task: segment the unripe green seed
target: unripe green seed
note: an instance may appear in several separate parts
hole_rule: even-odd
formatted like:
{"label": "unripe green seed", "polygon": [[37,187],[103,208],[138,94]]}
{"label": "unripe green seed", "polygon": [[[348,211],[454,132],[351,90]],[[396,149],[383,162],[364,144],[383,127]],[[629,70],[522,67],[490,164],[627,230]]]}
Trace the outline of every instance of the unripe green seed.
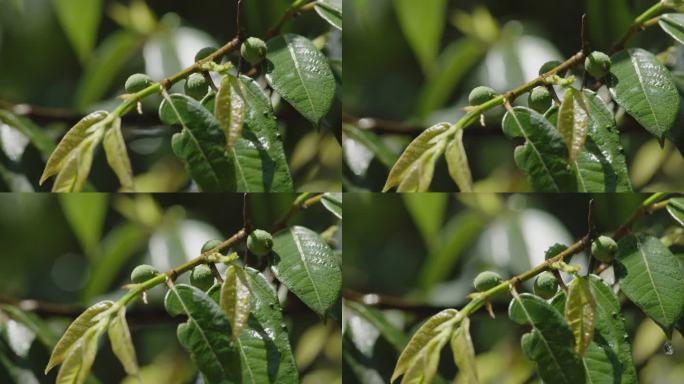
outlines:
{"label": "unripe green seed", "polygon": [[260,63],[266,56],[267,48],[266,43],[262,40],[258,38],[254,37],[249,37],[242,43],[241,50],[241,56],[252,65],[256,65]]}
{"label": "unripe green seed", "polygon": [[585,60],[585,70],[593,77],[600,80],[608,74],[611,66],[611,61],[610,57],[606,54],[598,51],[594,51],[587,56]]}
{"label": "unripe green seed", "polygon": [[146,264],[135,267],[131,274],[131,281],[134,283],[139,284],[144,282],[154,277],[160,273],[153,267]]}
{"label": "unripe green seed", "polygon": [[552,97],[548,89],[544,86],[540,86],[533,89],[530,93],[528,99],[528,106],[532,109],[540,113],[544,113],[551,107],[552,103]]}
{"label": "unripe green seed", "polygon": [[222,244],[222,240],[217,239],[213,239],[208,241],[202,246],[201,253],[204,253],[210,250],[215,248],[221,244]]}
{"label": "unripe green seed", "polygon": [[136,73],[128,77],[125,83],[125,89],[127,93],[135,93],[140,91],[146,88],[152,84],[152,80],[148,75],[140,73]]}
{"label": "unripe green seed", "polygon": [[477,291],[482,292],[486,291],[493,288],[498,285],[503,281],[501,277],[498,273],[491,271],[484,271],[477,275],[473,283],[474,286]]}
{"label": "unripe green seed", "polygon": [[598,260],[605,263],[610,263],[613,259],[617,251],[618,247],[616,242],[610,237],[603,235],[595,239],[591,247],[592,255]]}
{"label": "unripe green seed", "polygon": [[[540,76],[547,73],[562,64],[560,61],[554,60],[553,61],[549,61],[542,65],[539,71]],[[562,77],[565,73],[565,71],[561,72],[557,74]]]}
{"label": "unripe green seed", "polygon": [[259,229],[257,229],[250,233],[247,239],[247,247],[250,252],[258,256],[264,256],[268,254],[271,250],[273,246],[273,240],[272,236],[269,232]]}
{"label": "unripe green seed", "polygon": [[187,79],[185,85],[185,94],[197,100],[201,100],[207,93],[208,89],[208,84],[203,74],[199,73],[192,73]]}
{"label": "unripe green seed", "polygon": [[218,49],[214,47],[204,47],[197,52],[194,59],[195,61],[196,62],[204,59],[215,52]]}
{"label": "unripe green seed", "polygon": [[535,279],[533,289],[536,295],[545,299],[548,299],[554,296],[557,291],[558,287],[558,282],[556,278],[552,272],[546,271],[537,276]]}
{"label": "unripe green seed", "polygon": [[201,264],[193,268],[190,277],[191,284],[201,290],[205,291],[209,289],[214,283],[214,277],[210,267],[205,264]]}
{"label": "unripe green seed", "polygon": [[469,102],[471,106],[478,106],[487,102],[491,100],[496,97],[497,93],[491,88],[484,86],[478,86],[471,91],[469,95]]}

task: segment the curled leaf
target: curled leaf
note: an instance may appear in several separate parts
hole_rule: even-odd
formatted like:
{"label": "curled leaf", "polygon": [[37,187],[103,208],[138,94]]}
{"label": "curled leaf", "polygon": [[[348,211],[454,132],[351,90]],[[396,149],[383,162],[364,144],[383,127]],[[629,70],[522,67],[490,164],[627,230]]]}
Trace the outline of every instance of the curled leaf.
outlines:
{"label": "curled leaf", "polygon": [[582,277],[578,277],[573,280],[569,286],[565,307],[565,317],[573,333],[575,341],[575,351],[579,356],[583,356],[590,344],[593,338],[596,321],[596,303],[590,286],[587,278]]}
{"label": "curled leaf", "polygon": [[244,271],[241,267],[234,265],[230,265],[226,270],[224,282],[223,282],[220,295],[220,304],[227,316],[231,324],[233,337],[237,338],[247,323],[249,317],[251,305],[251,293],[247,279]]}
{"label": "curled leaf", "polygon": [[558,128],[568,148],[569,158],[571,162],[575,160],[581,152],[587,137],[589,125],[589,117],[585,103],[580,92],[573,88],[571,88],[566,91],[559,111],[558,122]]}
{"label": "curled leaf", "polygon": [[246,111],[246,106],[245,101],[242,95],[242,84],[235,76],[228,75],[223,78],[218,92],[215,99],[215,105],[214,114],[221,126],[225,135],[228,148],[233,147],[240,137],[245,119]]}

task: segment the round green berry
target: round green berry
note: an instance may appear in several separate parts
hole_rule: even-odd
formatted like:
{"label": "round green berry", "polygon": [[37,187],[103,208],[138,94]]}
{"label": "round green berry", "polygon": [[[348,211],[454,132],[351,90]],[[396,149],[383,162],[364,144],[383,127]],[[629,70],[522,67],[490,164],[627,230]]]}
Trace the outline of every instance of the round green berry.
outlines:
{"label": "round green berry", "polygon": [[[549,72],[562,64],[560,61],[554,60],[553,61],[549,61],[542,65],[539,71],[540,76]],[[565,71],[561,72],[557,74],[562,77],[565,73]]]}
{"label": "round green berry", "polygon": [[618,247],[616,242],[612,238],[608,236],[603,235],[595,239],[591,247],[592,255],[598,260],[605,263],[608,263],[612,261],[617,251]]}
{"label": "round green berry", "polygon": [[241,56],[252,65],[256,65],[260,63],[266,56],[267,48],[266,43],[262,40],[258,38],[253,37],[249,37],[242,43],[241,50]]}
{"label": "round green berry", "polygon": [[544,113],[551,107],[552,103],[552,97],[548,89],[544,86],[540,86],[533,89],[530,93],[528,99],[528,106],[532,109],[540,113]]}
{"label": "round green berry", "polygon": [[272,236],[269,232],[259,229],[257,229],[250,233],[247,239],[247,247],[250,252],[258,256],[264,256],[268,254],[271,250],[273,246],[273,240]]}
{"label": "round green berry", "polygon": [[197,100],[201,100],[207,93],[208,89],[208,84],[206,79],[203,74],[199,73],[192,73],[187,79],[185,85],[185,94]]}
{"label": "round green berry", "polygon": [[207,241],[202,247],[201,252],[202,253],[204,253],[210,250],[215,248],[221,244],[222,244],[222,240],[218,239],[215,239]]}
{"label": "round green berry", "polygon": [[558,282],[556,278],[552,272],[546,271],[536,277],[535,279],[533,288],[536,295],[545,299],[548,299],[554,296],[558,288]]}
{"label": "round green berry", "polygon": [[491,271],[484,271],[477,275],[473,283],[474,286],[477,291],[482,292],[486,291],[493,288],[498,285],[503,281],[501,277],[498,273]]}
{"label": "round green berry", "polygon": [[205,291],[209,289],[214,283],[214,277],[210,267],[204,264],[201,264],[193,268],[190,277],[191,284],[201,290]]}
{"label": "round green berry", "polygon": [[217,48],[213,47],[204,47],[197,52],[194,58],[195,62],[202,60],[206,58],[217,50]]}
{"label": "round green berry", "polygon": [[601,79],[606,76],[609,72],[611,65],[611,61],[610,57],[606,54],[598,51],[594,51],[587,56],[585,60],[585,70],[593,77],[597,79]]}
{"label": "round green berry", "polygon": [[491,100],[496,97],[497,93],[491,88],[484,86],[478,86],[471,91],[469,95],[469,104],[472,106],[477,106],[485,103]]}
{"label": "round green berry", "polygon": [[154,277],[160,273],[153,267],[146,264],[135,267],[131,274],[131,281],[134,283],[139,284],[144,282]]}
{"label": "round green berry", "polygon": [[152,80],[148,75],[140,73],[136,73],[128,77],[125,83],[125,89],[127,93],[135,93],[141,91],[146,88],[152,84]]}

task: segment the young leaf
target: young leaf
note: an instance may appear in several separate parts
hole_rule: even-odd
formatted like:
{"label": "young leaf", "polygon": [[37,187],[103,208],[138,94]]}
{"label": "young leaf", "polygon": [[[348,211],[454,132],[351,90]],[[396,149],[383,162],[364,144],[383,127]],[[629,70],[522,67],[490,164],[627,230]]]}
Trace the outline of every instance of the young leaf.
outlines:
{"label": "young leaf", "polygon": [[613,95],[614,100],[642,125],[646,130],[662,141],[675,122],[680,103],[679,95],[670,73],[664,65],[651,53],[642,49],[630,49],[615,55],[612,59],[610,91]]}
{"label": "young leaf", "polygon": [[423,2],[412,0],[395,0],[394,3],[400,25],[403,33],[412,49],[416,55],[425,73],[430,72],[439,49],[440,44],[446,20],[445,16],[447,9],[447,2],[444,0],[434,0],[427,2]]}
{"label": "young leaf", "polygon": [[327,192],[323,196],[321,201],[325,208],[338,218],[342,220],[342,211],[343,213],[342,204],[342,193]]}
{"label": "young leaf", "polygon": [[469,318],[465,317],[460,324],[455,330],[451,338],[451,347],[455,363],[459,370],[459,374],[465,378],[465,383],[470,384],[476,384],[479,382],[476,365],[474,348],[472,342],[469,329]]}
{"label": "young leaf", "polygon": [[560,313],[555,310],[550,304],[538,297],[524,292],[512,300],[509,309],[509,317],[514,321],[520,324],[530,324],[533,328],[531,332],[524,335],[522,339],[522,348],[524,353],[535,362],[540,377],[544,382],[555,383],[585,383],[585,374],[581,362],[575,354],[572,347],[573,343],[573,335]]}
{"label": "young leaf", "polygon": [[320,16],[337,29],[342,30],[342,15],[343,9],[342,4],[342,0],[317,0],[315,7],[314,5],[316,11]]}
{"label": "young leaf", "polygon": [[573,333],[575,342],[575,352],[582,358],[593,338],[596,321],[596,305],[590,285],[587,279],[583,277],[577,277],[569,285],[565,307],[565,317]]}
{"label": "young leaf", "polygon": [[251,305],[251,292],[244,271],[241,267],[234,265],[229,265],[226,271],[220,294],[220,304],[227,316],[231,324],[233,337],[237,339],[248,321]]}
{"label": "young leaf", "polygon": [[574,178],[567,163],[568,153],[565,143],[555,127],[550,124],[542,115],[530,109],[523,107],[516,107],[506,113],[502,122],[504,133],[511,138],[525,137],[525,144],[516,148],[514,155],[516,164],[527,176],[534,189],[539,192],[562,192],[574,191],[576,187]]}
{"label": "young leaf", "polygon": [[412,142],[406,148],[392,168],[382,192],[385,192],[398,185],[402,191],[412,190],[422,192],[427,191],[431,182],[434,169],[434,164],[436,157],[444,151],[445,144],[440,135],[446,132],[452,126],[448,123],[440,123],[429,128],[423,132]]}
{"label": "young leaf", "polygon": [[159,108],[160,119],[167,124],[182,124],[183,130],[178,136],[174,136],[173,147],[175,153],[186,162],[189,173],[203,191],[236,191],[235,166],[226,152],[225,138],[220,125],[213,116],[196,101],[184,95],[178,94],[173,94],[162,102]]}
{"label": "young leaf", "polygon": [[336,83],[326,57],[317,49],[309,39],[295,34],[284,34],[270,40],[267,45],[268,49],[266,60],[266,78],[272,88],[309,121],[317,125],[330,109],[335,95]]}
{"label": "young leaf", "polygon": [[113,301],[102,301],[88,308],[78,317],[71,323],[61,338],[55,346],[45,370],[46,374],[55,366],[61,363],[66,359],[68,354],[79,341],[84,338],[86,332],[98,323],[92,320],[97,315],[107,310],[113,305]]}
{"label": "young leaf", "polygon": [[676,13],[667,14],[661,15],[659,22],[660,27],[668,34],[677,41],[681,44],[684,44],[684,15]]}
{"label": "young leaf", "polygon": [[93,126],[94,131],[79,144],[70,154],[65,165],[59,172],[52,187],[52,192],[80,192],[84,187],[91,169],[95,148],[102,140],[106,126],[100,124]]}
{"label": "young leaf", "polygon": [[228,320],[222,309],[204,292],[194,287],[178,283],[167,292],[164,303],[167,312],[172,316],[182,315],[187,316],[187,322],[180,324],[177,330],[178,339],[181,344],[191,355],[193,361],[209,382],[219,382],[226,381],[239,382],[240,366],[240,358],[230,341],[231,328]]}
{"label": "young leaf", "polygon": [[53,2],[58,19],[70,42],[82,62],[86,60],[94,45],[98,34],[97,32],[102,14],[102,0],[53,0]]}
{"label": "young leaf", "polygon": [[50,177],[60,172],[60,171],[78,149],[82,142],[92,134],[92,127],[103,120],[108,116],[108,112],[104,111],[97,111],[86,116],[67,132],[48,159],[46,166],[40,180],[41,185]]}
{"label": "young leaf", "polygon": [[307,228],[299,226],[293,226],[277,233],[274,237],[273,253],[274,257],[272,268],[277,278],[305,303],[318,314],[323,316],[338,299],[340,293],[342,280],[340,267],[330,247],[320,237],[317,233]]}
{"label": "young leaf", "polygon": [[126,318],[126,307],[122,306],[118,311],[116,315],[111,321],[108,331],[108,334],[112,348],[114,353],[121,363],[128,375],[137,376],[139,373],[139,369],[136,356],[135,348],[133,344],[130,332]]}
{"label": "young leaf", "polygon": [[130,192],[134,191],[132,167],[126,149],[126,145],[121,130],[121,118],[116,118],[114,122],[109,126],[104,136],[103,144],[108,164],[117,176],[121,185],[121,192]]}
{"label": "young leaf", "polygon": [[215,98],[215,104],[214,115],[223,128],[228,148],[233,147],[241,135],[245,118],[246,106],[242,95],[241,84],[237,78],[231,75],[227,75],[223,77],[218,93]]}
{"label": "young leaf", "polygon": [[457,185],[461,192],[472,192],[472,179],[470,167],[468,161],[467,155],[464,148],[462,139],[463,135],[463,130],[459,129],[456,133],[455,137],[448,143],[445,154],[447,162],[449,173],[452,178]]}
{"label": "young leaf", "polygon": [[667,209],[672,218],[677,221],[680,225],[684,226],[684,198],[671,198],[667,206]]}
{"label": "young leaf", "polygon": [[559,110],[558,121],[558,129],[568,148],[570,162],[575,161],[582,150],[587,137],[589,126],[589,117],[585,103],[580,92],[574,88],[570,88],[566,92]]}
{"label": "young leaf", "polygon": [[671,334],[672,328],[684,310],[684,275],[675,256],[657,238],[644,234],[635,235],[630,234],[618,242],[618,254],[616,258],[616,275],[619,279],[622,292],[662,328],[667,335]]}
{"label": "young leaf", "polygon": [[[436,367],[439,357],[439,351],[448,341],[451,335],[453,329],[455,318],[458,314],[458,311],[454,309],[446,309],[431,317],[414,333],[409,342],[401,353],[394,370],[390,381],[393,382],[398,378],[405,374],[408,376],[410,370],[417,370],[422,371],[423,377],[421,382],[429,383],[436,371]],[[402,382],[410,383],[405,376]],[[437,360],[435,363],[435,350]]]}
{"label": "young leaf", "polygon": [[70,350],[59,371],[56,380],[56,384],[81,384],[85,382],[89,374],[96,355],[99,338],[105,330],[106,320],[99,322],[87,330],[84,334]]}

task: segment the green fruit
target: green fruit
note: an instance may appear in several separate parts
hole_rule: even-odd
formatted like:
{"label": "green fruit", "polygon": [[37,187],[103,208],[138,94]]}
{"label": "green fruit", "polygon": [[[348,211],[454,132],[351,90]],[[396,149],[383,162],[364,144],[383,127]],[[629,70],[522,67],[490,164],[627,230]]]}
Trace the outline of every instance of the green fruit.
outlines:
{"label": "green fruit", "polygon": [[153,267],[146,264],[135,267],[131,274],[131,281],[134,283],[139,284],[149,280],[160,273]]}
{"label": "green fruit", "polygon": [[[204,47],[197,52],[194,59],[195,61],[196,62],[204,59],[215,52],[218,49],[214,47]],[[216,59],[213,61],[217,61]]]}
{"label": "green fruit", "polygon": [[206,79],[203,74],[199,73],[192,73],[187,79],[185,85],[185,94],[197,100],[201,100],[207,93],[208,89],[208,84]]}
{"label": "green fruit", "polygon": [[485,103],[491,100],[496,97],[497,93],[491,88],[484,86],[478,86],[471,91],[469,95],[469,102],[471,106],[477,106]]}
{"label": "green fruit", "polygon": [[592,255],[598,260],[605,263],[610,263],[613,259],[617,251],[618,247],[616,242],[610,237],[602,235],[595,239],[591,247]]}
{"label": "green fruit", "polygon": [[530,93],[528,99],[528,107],[542,114],[546,112],[550,108],[552,104],[552,97],[548,89],[544,86],[540,86],[533,89]]}
{"label": "green fruit", "polygon": [[558,282],[556,278],[552,272],[546,271],[536,277],[533,288],[536,295],[545,299],[548,299],[554,296],[558,288]]}
{"label": "green fruit", "polygon": [[260,63],[266,56],[267,48],[266,43],[262,40],[258,38],[253,37],[249,37],[242,43],[241,50],[241,56],[252,65],[256,65]]}
{"label": "green fruit", "polygon": [[[562,64],[560,61],[554,60],[553,61],[549,61],[542,65],[542,66],[539,71],[540,76],[547,73]],[[557,74],[562,77],[565,73],[565,71],[561,72]]]}
{"label": "green fruit", "polygon": [[482,292],[486,291],[493,288],[498,285],[503,281],[501,277],[498,273],[491,271],[484,271],[477,275],[473,283],[474,286],[477,291]]}
{"label": "green fruit", "polygon": [[191,284],[201,290],[205,291],[209,289],[214,283],[214,277],[210,267],[205,264],[201,264],[193,268],[190,277]]}
{"label": "green fruit", "polygon": [[586,72],[592,76],[597,79],[601,79],[606,76],[609,72],[611,65],[611,60],[609,56],[602,52],[594,51],[587,56],[585,60],[585,68]]}
{"label": "green fruit", "polygon": [[272,236],[268,231],[257,229],[250,233],[247,239],[247,247],[250,252],[258,256],[264,256],[268,254],[271,250],[273,246],[273,240]]}
{"label": "green fruit", "polygon": [[219,239],[214,239],[208,241],[202,246],[201,253],[204,253],[219,246],[223,241]]}
{"label": "green fruit", "polygon": [[129,76],[125,83],[125,89],[127,93],[135,93],[141,91],[146,88],[152,84],[152,80],[148,75],[139,73]]}

